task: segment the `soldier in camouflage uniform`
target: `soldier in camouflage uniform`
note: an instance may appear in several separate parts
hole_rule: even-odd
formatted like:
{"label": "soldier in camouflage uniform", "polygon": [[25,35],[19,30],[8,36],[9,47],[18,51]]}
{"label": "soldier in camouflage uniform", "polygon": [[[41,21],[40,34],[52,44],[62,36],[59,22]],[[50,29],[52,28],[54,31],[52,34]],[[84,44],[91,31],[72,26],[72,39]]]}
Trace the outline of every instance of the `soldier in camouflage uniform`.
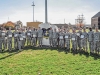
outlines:
{"label": "soldier in camouflage uniform", "polygon": [[13,31],[14,41],[14,48],[17,49],[18,49],[18,32],[16,28],[14,32]]}
{"label": "soldier in camouflage uniform", "polygon": [[36,46],[37,45],[36,42],[37,32],[35,28],[33,28],[32,31],[31,35],[32,39],[32,43],[31,41],[32,45],[32,46]]}
{"label": "soldier in camouflage uniform", "polygon": [[8,42],[8,50],[11,51],[12,49],[12,34],[13,34],[11,30],[11,28],[10,26],[8,32],[7,30]]}
{"label": "soldier in camouflage uniform", "polygon": [[94,34],[94,49],[96,54],[99,54],[100,44],[100,31],[99,33],[97,26],[96,28],[96,32]]}
{"label": "soldier in camouflage uniform", "polygon": [[8,30],[4,29],[6,35],[5,36],[5,49],[7,49],[7,31]]}
{"label": "soldier in camouflage uniform", "polygon": [[42,47],[43,35],[43,31],[39,26],[38,32],[37,30],[38,37],[38,41],[39,47]]}
{"label": "soldier in camouflage uniform", "polygon": [[93,37],[94,33],[92,30],[92,28],[89,28],[90,31],[88,33],[88,40],[89,44],[90,54],[94,53],[94,40],[93,42],[94,39],[94,35]]}
{"label": "soldier in camouflage uniform", "polygon": [[26,32],[24,27],[22,30],[23,41],[22,42],[22,48],[26,47],[25,46],[26,40]]}
{"label": "soldier in camouflage uniform", "polygon": [[31,45],[31,29],[29,27],[26,33],[27,35],[27,45]]}
{"label": "soldier in camouflage uniform", "polygon": [[76,32],[74,28],[73,31],[73,32],[71,36],[72,46],[72,51],[77,51],[77,39],[78,37]]}
{"label": "soldier in camouflage uniform", "polygon": [[0,52],[2,52],[2,28],[0,28]]}
{"label": "soldier in camouflage uniform", "polygon": [[53,32],[52,28],[50,28],[49,33],[49,39],[50,47],[54,46],[52,45],[53,43],[52,38],[53,40],[52,35],[53,37]]}
{"label": "soldier in camouflage uniform", "polygon": [[22,48],[23,44],[22,46],[23,39],[22,30],[20,28],[18,36],[18,49],[20,50],[24,49]]}
{"label": "soldier in camouflage uniform", "polygon": [[82,29],[80,27],[78,32],[77,33],[77,37],[78,35],[77,40],[77,44],[80,51],[81,49],[81,39]]}
{"label": "soldier in camouflage uniform", "polygon": [[59,33],[59,46],[60,48],[64,48],[64,33],[62,29],[61,30]]}
{"label": "soldier in camouflage uniform", "polygon": [[53,47],[57,47],[57,45],[58,33],[56,30],[57,29],[54,29],[53,36]]}
{"label": "soldier in camouflage uniform", "polygon": [[87,42],[88,40],[88,33],[87,33],[85,28],[84,27],[81,37],[81,49],[82,47],[84,51],[87,52],[88,46]]}
{"label": "soldier in camouflage uniform", "polygon": [[65,46],[68,51],[70,51],[70,45],[71,33],[70,34],[69,29],[67,29],[64,35],[65,37],[64,36],[65,40]]}
{"label": "soldier in camouflage uniform", "polygon": [[[6,49],[6,43],[5,39],[6,33],[4,27],[1,32],[1,46],[3,46],[4,50]],[[2,47],[1,48],[1,52],[3,50]]]}

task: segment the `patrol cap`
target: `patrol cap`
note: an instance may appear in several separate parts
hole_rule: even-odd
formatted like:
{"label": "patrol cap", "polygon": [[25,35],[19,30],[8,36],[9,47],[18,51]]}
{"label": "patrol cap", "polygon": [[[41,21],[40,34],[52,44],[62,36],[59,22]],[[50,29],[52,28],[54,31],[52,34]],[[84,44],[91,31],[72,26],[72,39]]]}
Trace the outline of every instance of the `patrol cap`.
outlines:
{"label": "patrol cap", "polygon": [[92,31],[92,28],[90,26],[89,30]]}

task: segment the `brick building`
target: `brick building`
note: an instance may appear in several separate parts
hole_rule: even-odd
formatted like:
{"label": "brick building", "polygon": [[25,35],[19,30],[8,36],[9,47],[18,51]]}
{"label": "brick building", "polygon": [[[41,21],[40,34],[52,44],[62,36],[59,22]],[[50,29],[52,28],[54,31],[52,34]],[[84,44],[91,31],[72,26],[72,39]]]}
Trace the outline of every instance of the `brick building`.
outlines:
{"label": "brick building", "polygon": [[91,27],[93,28],[98,27],[100,30],[100,12],[99,12],[91,18]]}
{"label": "brick building", "polygon": [[38,28],[39,26],[39,24],[43,23],[41,22],[27,22],[27,27],[33,27]]}

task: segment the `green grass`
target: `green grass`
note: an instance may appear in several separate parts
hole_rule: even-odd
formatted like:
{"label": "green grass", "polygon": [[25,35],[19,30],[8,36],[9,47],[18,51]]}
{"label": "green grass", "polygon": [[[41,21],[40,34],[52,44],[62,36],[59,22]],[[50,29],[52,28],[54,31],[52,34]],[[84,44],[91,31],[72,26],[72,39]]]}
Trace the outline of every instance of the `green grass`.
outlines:
{"label": "green grass", "polygon": [[81,54],[80,53],[76,54],[75,55],[71,53],[67,53],[63,50],[53,49],[37,49],[39,48],[29,49],[28,48],[24,49],[24,50],[20,52],[16,51],[12,52],[9,53],[9,52],[0,53],[0,75],[100,75],[100,57],[96,56],[93,56]]}
{"label": "green grass", "polygon": [[9,52],[1,53],[0,56],[0,75],[100,75],[100,61],[99,57],[87,56],[83,54],[82,55],[80,54],[73,55],[72,53],[66,53],[66,52],[62,50],[52,49],[39,49],[35,48],[37,49],[28,49],[21,51],[23,52],[19,52],[7,53]]}

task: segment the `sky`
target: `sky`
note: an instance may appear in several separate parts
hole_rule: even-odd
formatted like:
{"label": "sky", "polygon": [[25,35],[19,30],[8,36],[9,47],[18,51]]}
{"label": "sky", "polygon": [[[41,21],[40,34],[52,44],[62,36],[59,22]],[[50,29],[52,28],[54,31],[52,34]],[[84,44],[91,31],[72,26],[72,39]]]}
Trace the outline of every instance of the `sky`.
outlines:
{"label": "sky", "polygon": [[[83,14],[85,18],[85,23],[87,24],[91,24],[91,17],[92,17],[97,13],[100,11],[100,0],[48,0],[48,22],[54,24],[64,23],[64,19],[65,19],[65,23],[69,24],[67,23],[75,24],[75,20],[79,14],[80,15]],[[34,1],[35,6],[34,9],[34,15],[35,15],[34,17],[35,21],[45,22],[45,0],[4,0],[0,0],[0,24],[4,23],[5,22],[10,21],[15,22],[19,20],[23,22],[23,25],[26,25],[26,22],[32,22],[33,20],[33,7],[31,6],[33,1]]]}

